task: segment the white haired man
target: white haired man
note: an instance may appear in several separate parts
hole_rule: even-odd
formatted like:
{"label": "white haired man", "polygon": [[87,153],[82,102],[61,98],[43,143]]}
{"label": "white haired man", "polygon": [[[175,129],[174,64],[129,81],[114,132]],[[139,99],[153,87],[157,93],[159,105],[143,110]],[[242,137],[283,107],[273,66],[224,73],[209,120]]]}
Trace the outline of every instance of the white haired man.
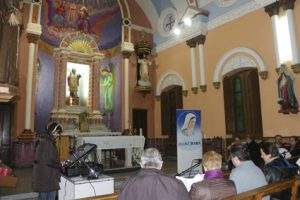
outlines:
{"label": "white haired man", "polygon": [[163,162],[160,152],[154,148],[149,148],[143,151],[141,156],[141,160],[140,164],[142,169],[134,176],[129,179],[123,186],[120,192],[118,199],[121,200],[159,200],[157,199],[166,200],[190,200],[188,192],[182,182],[176,179],[162,174],[160,170],[161,170]]}

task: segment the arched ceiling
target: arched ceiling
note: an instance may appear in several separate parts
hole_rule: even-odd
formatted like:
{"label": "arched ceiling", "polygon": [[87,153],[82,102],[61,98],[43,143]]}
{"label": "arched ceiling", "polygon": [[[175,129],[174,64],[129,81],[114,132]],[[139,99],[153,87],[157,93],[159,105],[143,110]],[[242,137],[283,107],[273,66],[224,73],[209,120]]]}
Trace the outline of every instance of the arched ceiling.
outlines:
{"label": "arched ceiling", "polygon": [[[142,9],[150,21],[154,35],[154,41],[156,44],[156,50],[160,51],[180,42],[184,41],[202,33],[205,34],[210,30],[225,23],[238,18],[248,13],[263,7],[276,1],[274,0],[135,0],[136,2]],[[196,5],[201,10],[208,11],[209,13],[208,17],[204,16],[200,16],[194,17],[192,21],[193,23],[192,27],[183,26],[182,19],[188,7],[189,2],[192,5]],[[182,30],[182,34],[178,37],[172,31],[176,26]]]}

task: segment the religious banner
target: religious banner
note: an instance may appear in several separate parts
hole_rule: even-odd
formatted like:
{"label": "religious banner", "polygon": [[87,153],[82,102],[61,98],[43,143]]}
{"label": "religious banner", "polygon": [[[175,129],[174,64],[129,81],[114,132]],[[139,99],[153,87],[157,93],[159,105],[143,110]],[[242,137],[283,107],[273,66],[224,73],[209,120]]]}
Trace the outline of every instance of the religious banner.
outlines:
{"label": "religious banner", "polygon": [[203,138],[201,130],[201,112],[198,110],[189,110],[178,109],[176,112],[177,135],[177,169],[178,173],[182,172],[190,167],[193,160],[202,158],[202,138]]}

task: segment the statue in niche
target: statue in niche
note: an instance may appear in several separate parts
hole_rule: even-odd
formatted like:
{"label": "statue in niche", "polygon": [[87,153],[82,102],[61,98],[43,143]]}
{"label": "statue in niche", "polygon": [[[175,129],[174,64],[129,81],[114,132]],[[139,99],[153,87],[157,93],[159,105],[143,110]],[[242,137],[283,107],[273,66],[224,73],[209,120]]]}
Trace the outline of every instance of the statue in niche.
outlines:
{"label": "statue in niche", "polygon": [[148,68],[151,64],[151,60],[150,62],[145,56],[143,58],[139,59],[138,58],[139,67],[139,71],[140,79],[138,81],[138,85],[142,87],[151,87],[151,83],[149,79],[149,72]]}
{"label": "statue in niche", "polygon": [[101,89],[104,101],[104,109],[106,113],[111,113],[113,110],[114,105],[113,104],[113,93],[114,81],[113,64],[110,63],[108,69],[102,69],[101,72]]}
{"label": "statue in niche", "polygon": [[77,93],[78,91],[79,84],[79,80],[81,77],[81,75],[77,74],[75,69],[72,69],[69,76],[68,77],[68,83],[70,95],[69,98],[69,105],[79,105],[79,98]]}
{"label": "statue in niche", "polygon": [[280,106],[279,113],[288,114],[293,113],[291,114],[295,114],[299,112],[298,107],[298,102],[295,95],[294,90],[293,81],[291,76],[287,74],[287,72],[284,65],[282,65],[280,69],[280,73],[277,83],[278,81],[278,92],[279,98],[278,103]]}

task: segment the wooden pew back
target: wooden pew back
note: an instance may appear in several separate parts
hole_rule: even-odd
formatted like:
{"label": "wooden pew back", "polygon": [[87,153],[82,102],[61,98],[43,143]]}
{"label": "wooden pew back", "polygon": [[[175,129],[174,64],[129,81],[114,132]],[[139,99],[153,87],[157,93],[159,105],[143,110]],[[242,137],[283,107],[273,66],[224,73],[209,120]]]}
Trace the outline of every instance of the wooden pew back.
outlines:
{"label": "wooden pew back", "polygon": [[262,200],[263,197],[266,196],[279,192],[283,191],[283,190],[291,188],[291,200],[297,200],[298,188],[300,185],[300,176],[298,175],[293,178],[294,179],[282,181],[270,184],[250,191],[244,192],[236,196],[230,197],[225,200]]}

